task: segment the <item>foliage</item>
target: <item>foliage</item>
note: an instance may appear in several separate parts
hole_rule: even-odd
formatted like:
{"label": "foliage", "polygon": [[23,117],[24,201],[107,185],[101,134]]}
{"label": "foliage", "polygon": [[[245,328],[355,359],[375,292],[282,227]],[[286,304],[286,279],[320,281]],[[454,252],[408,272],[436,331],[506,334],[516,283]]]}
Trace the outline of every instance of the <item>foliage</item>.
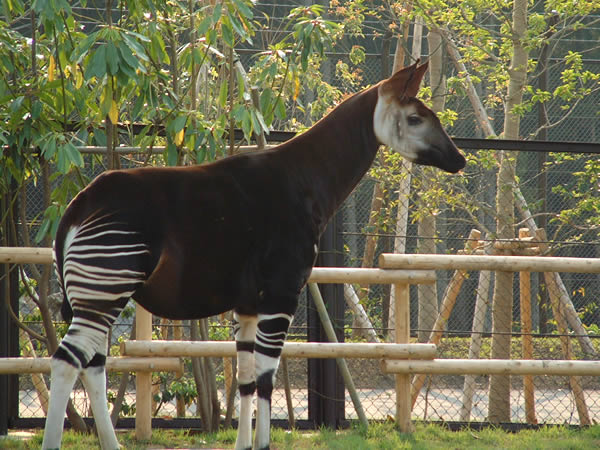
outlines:
{"label": "foliage", "polygon": [[[378,37],[394,36],[409,54],[410,49],[402,36],[405,24],[412,24],[417,17],[423,20],[427,31],[436,30],[442,35],[444,60],[446,106],[440,116],[445,126],[462,130],[473,118],[467,95],[468,83],[473,83],[497,135],[501,136],[505,120],[509,80],[514,71],[511,61],[515,36],[512,15],[513,2],[489,2],[474,0],[459,3],[445,0],[420,0],[408,3],[395,1],[373,2],[354,0],[332,2],[332,8],[347,28],[357,34],[364,33],[368,20],[380,22],[383,30],[373,31]],[[596,24],[600,3],[596,0],[589,2],[579,11],[568,1],[529,2],[527,29],[522,41],[529,54],[523,100],[511,110],[523,118],[533,115],[540,109],[545,110],[548,121],[521,133],[524,139],[535,139],[541,131],[550,132],[574,116],[577,107],[583,103],[598,112],[597,104],[589,103],[600,94],[600,75],[584,64],[584,58],[594,58],[599,52]],[[490,217],[495,217],[494,205],[485,202],[484,190],[493,189],[492,185],[478,186],[471,181],[480,175],[494,180],[499,163],[496,152],[480,151],[467,155],[468,163],[464,176],[452,176],[426,171],[412,178],[413,187],[419,194],[410,198],[417,203],[410,210],[414,223],[424,216],[444,214],[443,206],[492,237],[495,230],[489,229]],[[571,186],[555,186],[555,191],[570,205],[556,220],[564,237],[576,240],[591,229],[597,238],[597,212],[600,207],[600,197],[594,184],[596,163],[592,162],[573,174],[575,180]],[[385,183],[386,190],[395,190],[403,171],[397,161],[386,155],[382,163],[371,171],[371,175]],[[386,203],[380,223],[382,233],[393,230],[395,218],[393,201]],[[546,68],[554,73],[551,85],[546,87],[541,84],[541,72]],[[459,70],[446,47],[453,47],[466,70]],[[426,101],[430,100],[431,89],[424,86],[419,95]],[[476,122],[476,132],[487,136],[488,132]],[[572,140],[582,140],[574,128]],[[530,204],[535,206],[535,199],[527,197]],[[555,166],[552,162],[547,166],[549,171]],[[586,42],[587,47],[574,42]],[[522,153],[517,158],[528,157]],[[517,168],[521,167],[519,158]]]}
{"label": "foliage", "polygon": [[558,169],[565,167],[572,172],[573,181],[569,184],[559,184],[552,187],[552,192],[560,196],[564,206],[560,212],[552,220],[559,225],[558,230],[567,229],[572,235],[572,242],[581,241],[586,235],[589,240],[597,239],[600,235],[600,203],[599,199],[600,187],[600,158],[587,155],[555,155],[555,159],[551,163],[552,167]]}
{"label": "foliage", "polygon": [[[0,104],[0,143],[4,148],[0,156],[0,192],[7,192],[11,178],[21,184],[39,179],[41,162],[49,161],[56,175],[67,181],[57,184],[36,240],[52,235],[69,199],[89,181],[80,171],[85,162],[78,147],[88,145],[106,146],[109,126],[117,127],[116,143],[150,148],[159,145],[165,146],[163,165],[212,160],[226,154],[227,137],[233,128],[241,128],[247,141],[254,133],[269,132],[276,119],[278,128],[284,128],[292,118],[287,115],[289,103],[294,103],[307,86],[317,86],[321,77],[317,67],[326,49],[339,35],[339,26],[323,17],[324,7],[315,5],[293,9],[287,17],[279,40],[254,59],[247,76],[229,50],[252,42],[259,27],[253,3],[248,0],[228,0],[220,2],[119,1],[117,20],[113,19],[113,11],[98,11],[95,24],[85,27],[66,0],[37,0],[30,4],[16,0],[5,3],[0,19]],[[249,89],[253,85],[260,91],[260,104],[252,104]],[[35,27],[13,27],[29,15],[35,19]],[[142,124],[141,132],[134,133],[133,124]]]}

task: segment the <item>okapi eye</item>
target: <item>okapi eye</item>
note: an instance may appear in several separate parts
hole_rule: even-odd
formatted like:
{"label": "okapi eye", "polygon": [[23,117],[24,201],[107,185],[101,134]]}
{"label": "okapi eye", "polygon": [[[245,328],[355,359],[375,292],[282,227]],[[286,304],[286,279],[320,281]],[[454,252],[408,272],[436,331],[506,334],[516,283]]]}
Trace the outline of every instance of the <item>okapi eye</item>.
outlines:
{"label": "okapi eye", "polygon": [[424,121],[418,116],[416,115],[412,115],[408,117],[407,121],[409,126],[415,126],[420,124]]}

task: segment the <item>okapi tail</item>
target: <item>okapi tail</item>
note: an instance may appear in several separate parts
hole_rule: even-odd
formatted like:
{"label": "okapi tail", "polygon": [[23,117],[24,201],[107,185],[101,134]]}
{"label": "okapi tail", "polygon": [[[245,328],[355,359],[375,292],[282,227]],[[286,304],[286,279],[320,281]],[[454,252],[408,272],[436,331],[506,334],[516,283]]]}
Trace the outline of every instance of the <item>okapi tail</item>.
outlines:
{"label": "okapi tail", "polygon": [[64,322],[71,323],[73,316],[73,311],[68,300],[67,301],[66,295],[63,295],[63,301],[61,307],[61,314],[63,318]]}

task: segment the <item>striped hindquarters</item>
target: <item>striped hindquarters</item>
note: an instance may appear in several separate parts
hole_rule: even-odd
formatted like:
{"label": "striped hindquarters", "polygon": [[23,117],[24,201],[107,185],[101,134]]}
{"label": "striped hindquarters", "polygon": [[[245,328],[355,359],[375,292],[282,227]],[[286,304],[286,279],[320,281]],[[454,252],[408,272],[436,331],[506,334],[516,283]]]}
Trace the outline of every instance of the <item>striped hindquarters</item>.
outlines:
{"label": "striped hindquarters", "polygon": [[111,310],[107,303],[129,298],[145,280],[147,275],[144,269],[150,252],[140,233],[131,229],[125,223],[113,220],[109,215],[85,220],[81,225],[70,228],[65,237],[63,245],[63,258],[58,275],[65,294],[74,312],[94,311],[99,312],[104,309]]}

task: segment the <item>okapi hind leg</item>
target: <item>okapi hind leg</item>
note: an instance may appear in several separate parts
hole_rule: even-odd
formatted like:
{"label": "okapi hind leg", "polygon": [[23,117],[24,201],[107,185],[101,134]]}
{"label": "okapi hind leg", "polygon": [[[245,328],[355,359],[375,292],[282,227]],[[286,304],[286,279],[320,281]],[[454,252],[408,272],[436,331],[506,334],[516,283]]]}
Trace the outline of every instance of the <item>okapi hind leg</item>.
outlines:
{"label": "okapi hind leg", "polygon": [[99,351],[92,359],[81,373],[81,378],[87,392],[91,405],[97,432],[100,443],[102,449],[111,450],[120,448],[108,410],[106,378],[106,356],[108,348],[108,343],[107,341],[103,351]]}
{"label": "okapi hind leg", "polygon": [[[122,309],[122,305],[118,304],[104,310],[94,310],[88,306],[85,310],[78,307],[73,309],[74,317],[65,336],[52,357],[50,395],[49,405],[42,448],[47,449],[60,448],[67,402],[76,380],[80,373],[100,364],[104,367],[108,330]],[[86,372],[89,385],[85,387],[96,393],[101,388],[105,397],[106,391],[105,381],[101,381],[99,373],[94,373],[90,370]],[[99,393],[91,401],[95,416],[97,407],[102,401],[98,399]],[[111,439],[107,438],[106,442],[112,449]],[[101,421],[106,420],[101,418],[104,413],[98,412]],[[106,398],[104,402],[107,416]],[[98,370],[104,374],[104,368]],[[97,352],[102,356],[96,357]],[[102,386],[98,387],[101,382]]]}
{"label": "okapi hind leg", "polygon": [[64,359],[57,357],[56,352],[51,361],[51,383],[50,398],[45,427],[42,449],[59,449],[61,445],[66,409],[70,394],[77,379],[80,369]]}
{"label": "okapi hind leg", "polygon": [[237,376],[240,401],[237,438],[235,448],[236,450],[251,449],[252,443],[252,400],[256,389],[255,362],[254,354],[256,330],[258,320],[256,316],[238,314],[234,312],[234,319],[235,323],[234,327],[237,355],[237,365],[238,371]]}
{"label": "okapi hind leg", "polygon": [[256,426],[254,444],[254,449],[268,449],[270,444],[271,403],[273,388],[282,350],[287,334],[288,328],[294,316],[284,313],[258,315],[258,328],[256,334],[255,352],[256,374],[257,406]]}

